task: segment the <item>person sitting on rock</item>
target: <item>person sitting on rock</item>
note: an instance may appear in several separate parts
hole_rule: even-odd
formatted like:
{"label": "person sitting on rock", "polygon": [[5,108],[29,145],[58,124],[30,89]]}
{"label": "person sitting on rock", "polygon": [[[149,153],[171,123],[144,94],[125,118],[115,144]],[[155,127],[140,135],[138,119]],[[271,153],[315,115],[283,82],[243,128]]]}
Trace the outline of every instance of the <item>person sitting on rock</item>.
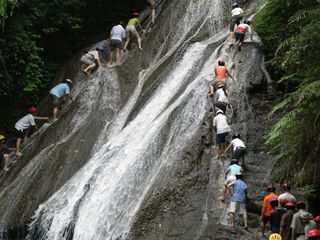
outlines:
{"label": "person sitting on rock", "polygon": [[228,185],[236,180],[236,175],[239,173],[243,173],[243,171],[242,167],[238,165],[238,160],[236,159],[232,159],[230,164],[227,170],[225,175],[225,179],[226,179],[222,194],[219,198],[223,203],[225,199],[225,194],[228,190]]}
{"label": "person sitting on rock", "polygon": [[278,199],[278,195],[275,194],[275,188],[272,184],[268,184],[267,187],[267,195],[264,197],[263,202],[263,206],[261,212],[260,223],[260,227],[262,235],[264,235],[266,225],[270,220],[270,215],[273,210],[271,205],[270,204],[270,200],[274,198]]}
{"label": "person sitting on rock", "polygon": [[141,38],[139,34],[138,33],[136,28],[139,27],[143,32],[143,29],[140,24],[139,18],[138,18],[140,14],[136,12],[133,13],[133,18],[130,19],[126,27],[126,39],[127,37],[125,44],[124,49],[127,49],[128,43],[129,45],[131,35],[135,35],[137,39],[138,47],[141,51],[142,50],[141,43]]}
{"label": "person sitting on rock", "polygon": [[[240,138],[241,138],[240,134],[235,134],[232,136],[232,140],[224,152],[222,156],[225,156],[232,148],[232,157],[233,159],[237,159],[238,161],[242,158],[243,159],[246,153],[247,153],[245,144],[244,143]],[[244,159],[242,162],[242,165],[244,165]]]}
{"label": "person sitting on rock", "polygon": [[153,24],[155,23],[156,7],[156,0],[148,0],[148,4],[151,11],[151,23]]}
{"label": "person sitting on rock", "polygon": [[235,36],[236,42],[234,43],[238,44],[238,48],[240,52],[241,50],[241,48],[243,44],[246,33],[249,33],[250,35],[250,39],[253,40],[253,35],[251,27],[251,21],[247,20],[246,20],[238,26],[235,30]]}
{"label": "person sitting on rock", "polygon": [[230,131],[230,127],[227,121],[227,117],[224,114],[222,110],[218,110],[213,120],[213,124],[214,130],[216,134],[216,144],[219,148],[218,153],[218,158],[220,158],[225,148],[226,138],[228,135]]}
{"label": "person sitting on rock", "polygon": [[83,71],[88,77],[94,69],[98,67],[104,67],[104,65],[101,61],[101,54],[103,53],[104,49],[105,48],[98,46],[100,47],[96,47],[96,49],[85,54],[81,57],[80,61],[86,65],[87,65],[85,69]]}
{"label": "person sitting on rock", "polygon": [[229,190],[232,186],[233,188],[233,192],[228,210],[228,214],[231,227],[235,227],[235,216],[237,212],[238,209],[239,213],[239,214],[243,216],[244,226],[246,230],[248,229],[247,216],[246,206],[245,205],[248,197],[247,196],[248,192],[247,191],[247,186],[245,182],[243,180],[243,174],[241,173],[237,173],[236,176],[236,180],[228,185]]}
{"label": "person sitting on rock", "polygon": [[10,151],[15,151],[15,149],[13,148],[9,148],[5,143],[5,137],[4,135],[0,135],[0,158],[2,162],[3,160],[3,171],[6,172],[10,169],[8,167],[9,163],[9,159]]}
{"label": "person sitting on rock", "polygon": [[66,79],[64,83],[60,83],[50,90],[50,95],[52,99],[52,102],[54,106],[53,113],[53,121],[57,121],[58,120],[57,116],[60,109],[61,110],[62,105],[64,97],[67,96],[72,101],[74,100],[72,96],[70,94],[70,89],[72,86],[72,82],[70,79]]}
{"label": "person sitting on rock", "polygon": [[270,222],[271,232],[274,233],[280,233],[280,224],[282,216],[286,213],[286,210],[280,207],[279,208],[279,203],[277,198],[272,198],[270,201],[270,205],[272,208],[273,209],[270,215]]}
{"label": "person sitting on rock", "polygon": [[125,24],[121,21],[120,23],[112,28],[110,35],[110,53],[109,64],[112,65],[113,63],[113,54],[115,51],[116,55],[116,65],[119,66],[121,65],[120,60],[120,52],[121,48],[123,50],[122,40],[125,38],[126,34],[125,30],[122,25],[124,25]]}
{"label": "person sitting on rock", "polygon": [[243,10],[240,8],[238,3],[237,2],[233,2],[235,3],[232,3],[232,9],[231,13],[232,17],[231,19],[230,28],[229,40],[231,43],[234,39],[234,29],[237,24],[237,27],[240,23],[243,17]]}
{"label": "person sitting on rock", "polygon": [[44,117],[34,116],[34,115],[37,111],[38,110],[34,107],[30,107],[28,111],[29,113],[18,121],[15,125],[16,137],[17,137],[16,144],[16,151],[15,155],[17,156],[21,156],[22,154],[21,149],[20,151],[20,146],[22,139],[24,139],[28,137],[28,131],[31,126],[35,128],[38,132],[37,124],[36,126],[35,119],[40,120],[49,120],[49,118],[48,117]]}

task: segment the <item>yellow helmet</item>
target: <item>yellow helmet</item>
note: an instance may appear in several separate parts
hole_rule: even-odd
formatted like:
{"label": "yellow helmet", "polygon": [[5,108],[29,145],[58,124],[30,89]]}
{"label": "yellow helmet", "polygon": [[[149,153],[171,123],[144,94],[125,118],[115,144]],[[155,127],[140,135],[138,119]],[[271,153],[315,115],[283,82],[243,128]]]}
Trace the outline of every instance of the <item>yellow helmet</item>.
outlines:
{"label": "yellow helmet", "polygon": [[5,139],[5,136],[1,135],[0,136],[0,141]]}
{"label": "yellow helmet", "polygon": [[281,235],[280,235],[276,233],[273,233],[275,234],[271,234],[269,237],[269,240],[282,240],[282,239]]}

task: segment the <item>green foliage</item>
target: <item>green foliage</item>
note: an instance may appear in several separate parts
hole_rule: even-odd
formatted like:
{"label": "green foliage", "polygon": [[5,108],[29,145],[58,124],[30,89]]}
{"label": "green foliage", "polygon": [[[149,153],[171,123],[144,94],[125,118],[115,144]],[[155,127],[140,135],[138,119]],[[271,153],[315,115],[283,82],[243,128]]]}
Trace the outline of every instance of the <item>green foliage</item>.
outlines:
{"label": "green foliage", "polygon": [[302,1],[292,0],[269,0],[263,10],[256,16],[255,21],[256,29],[261,36],[265,44],[265,49],[268,59],[268,67],[271,73],[273,79],[278,80],[275,87],[283,91],[284,97],[283,101],[276,105],[271,113],[280,112],[284,114],[282,118],[274,125],[268,136],[267,143],[273,148],[274,152],[279,154],[283,163],[283,168],[281,172],[285,172],[285,177],[289,178],[297,185],[306,187],[307,196],[312,197],[313,192],[312,189],[319,189],[320,185],[320,176],[318,173],[320,166],[318,159],[320,152],[320,81],[319,77],[320,69],[320,53],[318,45],[320,41],[320,5],[319,1],[313,0],[306,0]]}

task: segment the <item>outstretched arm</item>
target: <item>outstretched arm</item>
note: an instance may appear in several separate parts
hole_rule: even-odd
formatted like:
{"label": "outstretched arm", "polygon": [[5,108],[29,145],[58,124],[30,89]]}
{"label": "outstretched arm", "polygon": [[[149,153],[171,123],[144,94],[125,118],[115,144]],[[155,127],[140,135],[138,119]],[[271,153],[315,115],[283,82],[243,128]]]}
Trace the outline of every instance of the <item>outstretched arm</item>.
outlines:
{"label": "outstretched arm", "polygon": [[41,120],[49,120],[49,117],[46,117],[34,116],[34,119]]}

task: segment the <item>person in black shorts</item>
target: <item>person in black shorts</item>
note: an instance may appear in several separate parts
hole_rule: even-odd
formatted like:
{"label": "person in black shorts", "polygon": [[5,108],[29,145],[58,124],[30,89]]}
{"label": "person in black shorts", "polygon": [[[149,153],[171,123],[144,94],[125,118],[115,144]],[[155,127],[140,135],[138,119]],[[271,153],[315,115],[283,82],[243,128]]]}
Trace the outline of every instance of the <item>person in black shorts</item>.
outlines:
{"label": "person in black shorts", "polygon": [[112,65],[113,63],[113,57],[114,51],[116,54],[116,65],[119,66],[121,65],[120,60],[120,50],[124,50],[123,46],[122,41],[126,36],[126,33],[124,27],[123,28],[124,23],[122,21],[117,25],[115,25],[112,29],[110,33],[110,50],[109,64]]}

